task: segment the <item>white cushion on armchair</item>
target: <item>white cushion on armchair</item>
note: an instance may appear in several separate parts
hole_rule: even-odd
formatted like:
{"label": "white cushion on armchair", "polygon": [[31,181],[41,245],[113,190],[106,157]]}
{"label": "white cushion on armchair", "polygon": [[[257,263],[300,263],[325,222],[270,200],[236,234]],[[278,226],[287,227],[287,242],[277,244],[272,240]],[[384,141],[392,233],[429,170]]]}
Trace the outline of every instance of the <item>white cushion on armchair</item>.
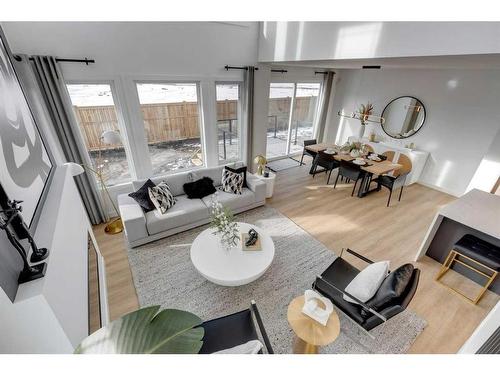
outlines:
{"label": "white cushion on armchair", "polygon": [[[369,265],[364,269],[349,283],[345,289],[346,292],[357,298],[364,303],[373,297],[379,288],[381,284],[387,275],[389,270],[389,261],[383,261],[381,262],[377,262]],[[344,294],[343,298],[347,301],[355,304],[359,303],[357,302]]]}

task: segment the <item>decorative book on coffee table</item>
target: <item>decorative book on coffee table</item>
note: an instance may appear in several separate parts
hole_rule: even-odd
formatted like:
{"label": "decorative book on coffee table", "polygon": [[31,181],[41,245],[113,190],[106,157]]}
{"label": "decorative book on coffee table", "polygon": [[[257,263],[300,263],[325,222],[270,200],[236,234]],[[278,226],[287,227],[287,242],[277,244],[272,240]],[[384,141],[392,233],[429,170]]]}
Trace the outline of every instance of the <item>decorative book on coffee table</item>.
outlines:
{"label": "decorative book on coffee table", "polygon": [[254,245],[249,246],[246,246],[246,242],[249,237],[249,234],[247,233],[241,233],[241,238],[242,250],[245,251],[260,251],[262,250],[260,238],[258,238]]}

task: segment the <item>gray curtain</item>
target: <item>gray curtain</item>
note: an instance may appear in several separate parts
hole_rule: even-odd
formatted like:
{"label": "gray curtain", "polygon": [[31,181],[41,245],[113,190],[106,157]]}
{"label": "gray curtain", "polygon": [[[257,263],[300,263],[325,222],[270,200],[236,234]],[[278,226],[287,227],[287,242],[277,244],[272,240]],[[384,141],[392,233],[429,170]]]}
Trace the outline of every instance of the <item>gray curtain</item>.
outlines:
{"label": "gray curtain", "polygon": [[[74,114],[61,70],[55,58],[50,56],[33,56],[33,61],[29,60],[28,56],[23,55],[22,58],[25,64],[30,64],[37,84],[45,105],[45,109],[51,126],[58,139],[61,149],[66,161],[81,164],[87,164],[87,151],[79,134],[78,125]],[[75,177],[75,181],[92,224],[98,224],[104,221],[106,217],[102,205],[100,196],[94,176],[85,173]]]}
{"label": "gray curtain", "polygon": [[322,89],[322,96],[321,111],[319,115],[318,127],[317,138],[320,143],[323,140],[327,117],[329,103],[331,95],[333,84],[333,80],[335,73],[330,71],[325,75],[323,84]]}
{"label": "gray curtain", "polygon": [[255,67],[251,66],[248,66],[244,76],[244,89],[243,116],[247,125],[247,132],[246,136],[247,140],[246,145],[247,148],[246,153],[246,162],[248,166],[252,165],[253,132],[254,122],[254,83]]}

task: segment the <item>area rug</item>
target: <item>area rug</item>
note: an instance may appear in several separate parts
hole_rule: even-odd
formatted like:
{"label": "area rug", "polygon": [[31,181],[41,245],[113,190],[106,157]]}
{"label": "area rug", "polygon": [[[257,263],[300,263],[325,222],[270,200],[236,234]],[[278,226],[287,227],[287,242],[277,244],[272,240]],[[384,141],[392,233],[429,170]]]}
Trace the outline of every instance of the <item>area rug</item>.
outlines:
{"label": "area rug", "polygon": [[300,161],[297,160],[292,158],[283,158],[285,159],[281,159],[273,161],[268,163],[267,166],[271,171],[277,172],[300,166]]}
{"label": "area rug", "polygon": [[[275,243],[275,258],[271,266],[261,278],[247,285],[239,287],[222,287],[209,282],[200,275],[190,261],[190,245],[194,239],[206,226],[198,228],[129,250],[128,255],[140,306],[161,305],[165,308],[175,308],[190,311],[207,320],[222,316],[248,308],[251,300],[255,300],[263,318],[264,324],[272,345],[276,353],[292,353],[293,332],[287,322],[287,308],[290,301],[310,287],[315,278],[336,258],[335,254],[289,219],[272,208],[264,206],[236,216],[237,220],[254,224],[268,231]],[[407,310],[371,332],[375,339],[370,337],[339,311],[341,326],[341,333],[335,342],[320,349],[322,353],[405,353],[426,325],[426,321],[412,312]]]}

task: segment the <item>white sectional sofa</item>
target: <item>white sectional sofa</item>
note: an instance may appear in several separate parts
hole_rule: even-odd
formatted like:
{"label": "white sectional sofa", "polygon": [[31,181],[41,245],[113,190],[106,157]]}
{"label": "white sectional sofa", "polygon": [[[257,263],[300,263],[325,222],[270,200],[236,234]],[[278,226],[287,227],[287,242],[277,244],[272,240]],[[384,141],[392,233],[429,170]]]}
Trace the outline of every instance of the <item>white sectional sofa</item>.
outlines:
{"label": "white sectional sofa", "polygon": [[[199,199],[188,199],[183,190],[183,185],[189,181],[190,174],[194,174],[196,179],[209,176],[214,182],[216,188],[220,187],[223,166],[218,167],[196,170],[192,172],[186,172],[164,177],[150,179],[156,184],[163,180],[168,183],[177,201],[175,205],[162,215],[156,210],[145,213],[136,201],[127,194],[119,195],[118,200],[119,211],[124,225],[126,237],[131,248],[196,227],[210,222],[210,207],[212,200],[212,195]],[[266,188],[265,183],[247,173],[247,182],[248,188],[244,188],[241,196],[224,192],[218,190],[218,200],[225,206],[231,209],[233,213],[239,213],[265,204]],[[133,181],[134,191],[139,189],[145,182],[145,180]]]}

